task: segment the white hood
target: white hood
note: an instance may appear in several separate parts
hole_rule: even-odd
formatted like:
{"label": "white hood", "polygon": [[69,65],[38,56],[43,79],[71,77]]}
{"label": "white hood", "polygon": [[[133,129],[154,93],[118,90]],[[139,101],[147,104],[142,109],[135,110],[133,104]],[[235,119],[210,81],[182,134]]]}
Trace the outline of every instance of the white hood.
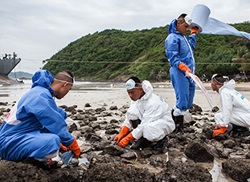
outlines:
{"label": "white hood", "polygon": [[144,99],[148,99],[151,95],[153,92],[153,88],[150,82],[146,80],[145,79],[142,83],[142,89],[144,90],[145,94],[141,99],[143,100]]}
{"label": "white hood", "polygon": [[224,86],[219,89],[219,93],[225,88],[232,90],[235,89],[236,84],[234,80],[232,78],[230,81],[225,84],[224,85]]}

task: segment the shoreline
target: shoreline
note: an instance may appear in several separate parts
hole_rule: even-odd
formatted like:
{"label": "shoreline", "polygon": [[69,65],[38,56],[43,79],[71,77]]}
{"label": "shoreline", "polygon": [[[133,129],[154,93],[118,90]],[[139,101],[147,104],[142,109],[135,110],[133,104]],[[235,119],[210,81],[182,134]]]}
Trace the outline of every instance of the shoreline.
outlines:
{"label": "shoreline", "polygon": [[[55,99],[58,105],[65,105],[69,106],[76,105],[80,108],[84,108],[85,104],[90,104],[94,108],[99,107],[104,105],[121,107],[124,105],[130,105],[130,99],[125,88],[124,83],[118,82],[87,82],[76,82],[73,88],[65,97],[60,100]],[[11,103],[15,102],[30,88],[31,84],[31,80],[25,82],[25,84],[17,84],[9,86],[0,86],[0,94],[1,102],[6,102]],[[165,82],[153,82],[152,84],[154,88],[154,93],[166,100],[170,108],[174,107],[175,103],[175,94],[171,82],[167,81]],[[194,100],[194,104],[198,105],[204,110],[212,110],[205,96],[197,85]],[[240,83],[236,83],[236,90],[238,91],[248,99],[250,100],[250,82],[242,82]],[[210,82],[203,83],[211,99],[214,106],[218,106],[220,109],[220,102],[218,93],[211,90]]]}

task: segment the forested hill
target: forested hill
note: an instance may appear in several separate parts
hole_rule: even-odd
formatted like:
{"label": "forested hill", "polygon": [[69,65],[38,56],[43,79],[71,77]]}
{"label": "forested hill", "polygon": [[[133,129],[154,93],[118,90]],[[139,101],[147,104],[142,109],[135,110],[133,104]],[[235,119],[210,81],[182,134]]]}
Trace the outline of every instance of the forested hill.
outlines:
{"label": "forested hill", "polygon": [[[165,55],[165,49],[164,42],[167,35],[168,26],[143,30],[127,31],[111,29],[87,35],[71,43],[47,60],[44,69],[47,69],[54,74],[59,71],[65,69],[71,70],[78,79],[89,80],[124,80],[133,74],[143,79],[147,79],[153,81],[161,81],[169,79],[169,63]],[[235,64],[242,62],[250,62],[249,56],[250,44],[250,40],[240,37],[232,36],[212,35],[198,34],[197,47],[195,51],[195,57],[197,65],[196,75],[200,76],[204,74],[211,76],[214,72],[219,72],[226,75],[234,75],[243,71],[247,73],[248,64]],[[233,24],[232,26],[241,31],[250,32],[250,22],[243,22],[245,23]]]}

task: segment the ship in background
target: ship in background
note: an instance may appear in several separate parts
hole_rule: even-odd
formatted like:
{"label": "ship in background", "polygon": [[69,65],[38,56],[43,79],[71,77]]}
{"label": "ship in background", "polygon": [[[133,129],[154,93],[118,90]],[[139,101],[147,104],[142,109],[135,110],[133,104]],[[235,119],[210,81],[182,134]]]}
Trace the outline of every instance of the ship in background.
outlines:
{"label": "ship in background", "polygon": [[0,59],[0,74],[8,76],[7,75],[20,63],[21,59],[22,58],[17,58],[17,55],[14,51],[13,55],[9,54],[4,54],[6,55],[1,58]]}
{"label": "ship in background", "polygon": [[17,58],[17,55],[14,51],[13,55],[9,54],[5,54],[1,59],[0,57],[0,86],[4,85],[8,85],[13,84],[20,82],[21,81],[15,80],[14,80],[8,77],[8,74],[20,63],[21,59],[22,58]]}

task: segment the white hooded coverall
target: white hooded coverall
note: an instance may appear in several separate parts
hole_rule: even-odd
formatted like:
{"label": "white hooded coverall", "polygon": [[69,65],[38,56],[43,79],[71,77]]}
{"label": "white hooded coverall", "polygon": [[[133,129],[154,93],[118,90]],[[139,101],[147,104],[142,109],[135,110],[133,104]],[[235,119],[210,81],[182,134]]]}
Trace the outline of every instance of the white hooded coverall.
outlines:
{"label": "white hooded coverall", "polygon": [[171,111],[168,106],[165,100],[153,93],[153,88],[149,81],[146,80],[142,82],[142,87],[145,93],[143,97],[136,101],[131,101],[131,104],[125,116],[125,120],[122,126],[126,126],[131,129],[133,129],[129,121],[130,120],[140,119],[141,122],[132,132],[133,137],[138,140],[143,136],[145,138],[150,141],[158,141],[164,138],[168,134],[175,130],[175,124],[173,120],[171,115]]}
{"label": "white hooded coverall", "polygon": [[220,113],[215,114],[215,121],[217,125],[225,127],[230,123],[240,126],[245,127],[249,127],[250,125],[250,102],[241,94],[235,90],[235,80],[231,80],[219,89],[221,108],[222,112]]}

